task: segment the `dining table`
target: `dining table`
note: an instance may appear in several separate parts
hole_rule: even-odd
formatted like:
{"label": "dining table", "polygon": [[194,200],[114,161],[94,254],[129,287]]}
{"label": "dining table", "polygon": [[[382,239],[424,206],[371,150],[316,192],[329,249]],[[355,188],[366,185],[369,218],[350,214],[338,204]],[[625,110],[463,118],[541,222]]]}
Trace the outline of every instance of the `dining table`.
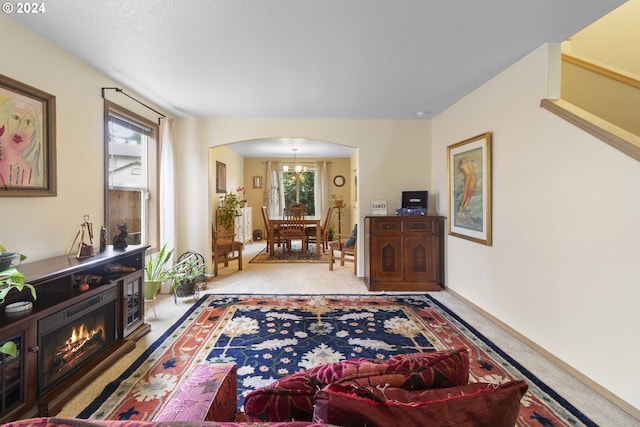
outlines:
{"label": "dining table", "polygon": [[[321,235],[322,231],[321,228],[321,224],[322,218],[306,217],[301,220],[305,227],[314,226],[316,227],[316,257],[320,257],[322,254]],[[282,218],[269,218],[269,225],[268,229],[269,243],[270,247],[269,248],[270,254],[274,254],[274,232],[275,226],[289,223],[292,221]]]}

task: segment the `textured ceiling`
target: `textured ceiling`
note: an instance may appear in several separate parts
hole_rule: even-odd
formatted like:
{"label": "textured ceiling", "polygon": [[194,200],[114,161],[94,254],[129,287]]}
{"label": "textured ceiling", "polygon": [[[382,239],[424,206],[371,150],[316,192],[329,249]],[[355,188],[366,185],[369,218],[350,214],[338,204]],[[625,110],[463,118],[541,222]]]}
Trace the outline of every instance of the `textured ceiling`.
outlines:
{"label": "textured ceiling", "polygon": [[[125,89],[133,91],[179,117],[306,118],[355,119],[411,119],[434,116],[543,43],[563,40],[625,2],[620,0],[456,0],[188,0],[56,0],[45,3],[46,13],[25,15],[14,13],[7,15],[119,82]],[[4,40],[4,46],[17,46]]]}

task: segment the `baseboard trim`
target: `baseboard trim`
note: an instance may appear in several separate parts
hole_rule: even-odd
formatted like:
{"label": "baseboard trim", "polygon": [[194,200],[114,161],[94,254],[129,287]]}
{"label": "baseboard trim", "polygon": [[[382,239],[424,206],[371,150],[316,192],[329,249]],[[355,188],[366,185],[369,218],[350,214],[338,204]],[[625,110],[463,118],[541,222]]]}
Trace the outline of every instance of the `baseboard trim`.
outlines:
{"label": "baseboard trim", "polygon": [[603,397],[640,422],[640,410],[636,408],[610,391],[587,376],[582,373],[520,333],[467,299],[451,289],[448,288],[444,290],[470,306],[474,310],[494,323],[520,341],[529,346],[558,366],[566,372]]}

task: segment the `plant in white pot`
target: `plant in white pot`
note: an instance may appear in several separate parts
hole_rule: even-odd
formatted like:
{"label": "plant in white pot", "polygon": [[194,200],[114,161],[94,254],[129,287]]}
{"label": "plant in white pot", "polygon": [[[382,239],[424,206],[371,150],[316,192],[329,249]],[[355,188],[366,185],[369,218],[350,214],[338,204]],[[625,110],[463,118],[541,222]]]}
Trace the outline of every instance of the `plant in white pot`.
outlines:
{"label": "plant in white pot", "polygon": [[168,250],[165,243],[155,257],[149,256],[146,261],[144,281],[144,296],[145,300],[150,300],[154,299],[162,282],[163,282],[169,279],[167,266],[172,260],[174,249]]}

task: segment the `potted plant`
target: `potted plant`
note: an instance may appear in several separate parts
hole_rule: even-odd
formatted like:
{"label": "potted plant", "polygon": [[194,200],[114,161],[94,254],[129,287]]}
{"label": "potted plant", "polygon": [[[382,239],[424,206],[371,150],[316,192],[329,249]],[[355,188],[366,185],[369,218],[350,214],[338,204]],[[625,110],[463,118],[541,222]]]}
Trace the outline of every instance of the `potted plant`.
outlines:
{"label": "potted plant", "polygon": [[246,199],[246,189],[244,186],[241,186],[237,187],[236,191],[238,194],[238,198],[242,197],[240,201],[241,205],[241,207],[246,207],[248,202]]}
{"label": "potted plant", "polygon": [[19,264],[27,257],[25,255],[14,252],[10,252],[0,241],[0,271],[8,270],[15,258],[19,257]]}
{"label": "potted plant", "polygon": [[196,288],[196,282],[199,277],[203,277],[205,268],[204,264],[195,253],[189,253],[187,256],[177,262],[171,269],[167,270],[167,278],[172,280],[172,288],[176,297],[184,297],[194,295]]}
{"label": "potted plant", "polygon": [[[4,303],[5,299],[10,291],[15,290],[19,292],[25,288],[29,289],[34,300],[37,298],[35,287],[25,282],[25,276],[15,267],[10,266],[12,260],[16,257],[20,257],[20,262],[27,257],[24,255],[11,252],[8,252],[6,247],[0,242],[0,250],[4,256],[4,254],[11,254],[9,261],[9,263],[4,265],[2,270],[0,270],[0,304]],[[31,306],[31,302],[19,304],[23,305],[27,304],[27,305]]]}
{"label": "potted plant", "polygon": [[226,232],[233,232],[234,219],[242,214],[241,209],[241,203],[237,195],[232,193],[226,193],[225,195],[220,197],[219,208],[217,212],[217,219],[219,227]]}
{"label": "potted plant", "polygon": [[155,257],[149,256],[146,261],[144,281],[144,296],[145,300],[150,300],[154,299],[162,282],[168,279],[167,264],[171,262],[174,250],[168,250],[165,243]]}

